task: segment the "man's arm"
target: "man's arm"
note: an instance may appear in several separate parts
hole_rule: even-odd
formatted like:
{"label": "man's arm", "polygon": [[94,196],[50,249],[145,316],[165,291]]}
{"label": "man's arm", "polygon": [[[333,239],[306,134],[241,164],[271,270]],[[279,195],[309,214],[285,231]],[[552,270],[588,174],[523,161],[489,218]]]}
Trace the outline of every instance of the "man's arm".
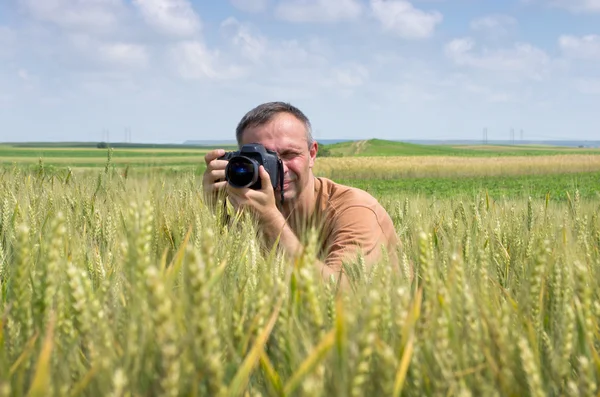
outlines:
{"label": "man's arm", "polygon": [[[377,262],[384,259],[382,247],[386,247],[390,265],[394,270],[398,269],[397,254],[398,241],[390,219],[379,219],[377,215],[372,209],[362,206],[354,206],[344,210],[338,215],[328,242],[327,256],[324,262],[317,260],[315,264],[324,279],[328,281],[333,274],[336,281],[340,278],[340,282],[344,287],[349,284],[343,268],[343,262],[356,260],[359,253],[363,254],[367,268]],[[282,215],[278,212],[264,218],[262,230],[268,245],[272,246],[278,237],[280,246],[290,257],[295,258],[302,254],[303,246]],[[386,227],[391,229],[386,232]]]}
{"label": "man's arm", "polygon": [[[390,243],[380,224],[382,220],[370,207],[361,205],[347,207],[339,213],[334,221],[332,235],[329,239],[328,255],[324,262],[317,260],[315,265],[324,279],[329,280],[332,275],[343,286],[347,285],[347,280],[343,272],[342,261],[346,259],[354,260],[359,249],[365,253],[366,262],[370,265],[374,261],[380,259],[380,245]],[[230,201],[236,210],[247,208],[253,213],[258,221],[267,246],[272,246],[279,238],[279,245],[290,258],[295,259],[302,254],[304,247],[289,225],[277,207],[274,194],[269,175],[261,165],[259,172],[263,183],[261,190],[254,190],[246,188],[236,188],[229,185],[226,188]],[[387,229],[391,228],[391,233],[395,238],[395,232],[388,217],[383,210],[382,215],[387,217]],[[395,247],[391,244],[393,249],[389,253],[394,254]]]}
{"label": "man's arm", "polygon": [[326,264],[334,269],[341,269],[344,261],[355,261],[358,255],[362,253],[366,266],[370,267],[377,262],[385,259],[383,247],[385,247],[389,265],[394,270],[398,269],[397,252],[399,242],[392,221],[383,209],[369,206],[357,205],[345,208],[338,214],[329,240]]}
{"label": "man's arm", "polygon": [[210,209],[214,210],[219,199],[225,199],[225,187],[227,183],[225,180],[225,169],[227,164],[227,160],[219,160],[219,157],[225,154],[225,150],[221,149],[217,149],[209,152],[205,155],[206,168],[203,174],[202,186],[203,190],[203,197],[205,202]]}
{"label": "man's arm", "polygon": [[[247,188],[237,188],[227,185],[228,197],[235,209],[238,210],[245,208],[250,210],[258,221],[267,246],[273,246],[279,237],[279,244],[283,250],[290,258],[295,259],[302,254],[304,247],[288,224],[286,220],[277,207],[274,192],[271,184],[269,175],[262,165],[258,171],[262,181],[262,189],[258,190],[254,190]],[[327,280],[333,275],[337,279],[341,273],[317,260],[315,264],[320,272],[323,278]],[[343,286],[345,282],[343,278],[338,282]]]}
{"label": "man's arm", "polygon": [[[273,246],[279,237],[279,244],[283,250],[290,258],[295,259],[302,254],[304,247],[281,213],[278,211],[266,217],[263,217],[261,224],[261,229],[268,246]],[[327,281],[333,276],[336,281],[341,277],[339,281],[341,286],[345,286],[347,280],[343,277],[343,272],[341,268],[336,268],[328,265],[316,258],[315,265],[322,277]]]}

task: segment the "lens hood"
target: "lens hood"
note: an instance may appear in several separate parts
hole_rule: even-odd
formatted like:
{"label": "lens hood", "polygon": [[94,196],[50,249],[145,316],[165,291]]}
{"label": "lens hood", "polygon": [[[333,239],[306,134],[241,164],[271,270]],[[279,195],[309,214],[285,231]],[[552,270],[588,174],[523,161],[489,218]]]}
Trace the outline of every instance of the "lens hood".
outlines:
{"label": "lens hood", "polygon": [[259,163],[254,159],[242,155],[238,155],[229,159],[225,172],[226,179],[229,183],[231,185],[238,188],[245,188],[253,186],[259,180]]}

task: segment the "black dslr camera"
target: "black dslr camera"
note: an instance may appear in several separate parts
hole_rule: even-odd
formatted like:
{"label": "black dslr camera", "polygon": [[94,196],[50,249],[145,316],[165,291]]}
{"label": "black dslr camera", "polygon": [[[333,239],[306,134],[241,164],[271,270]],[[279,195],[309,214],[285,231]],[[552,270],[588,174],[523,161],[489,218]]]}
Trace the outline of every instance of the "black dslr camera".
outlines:
{"label": "black dslr camera", "polygon": [[261,181],[259,173],[259,166],[263,165],[270,177],[274,191],[279,187],[281,191],[281,200],[283,203],[283,182],[284,174],[282,161],[275,152],[267,149],[263,145],[256,143],[251,143],[242,146],[241,150],[233,152],[228,152],[218,158],[221,160],[229,160],[225,170],[225,178],[231,186],[242,188],[249,188],[255,190],[261,189]]}

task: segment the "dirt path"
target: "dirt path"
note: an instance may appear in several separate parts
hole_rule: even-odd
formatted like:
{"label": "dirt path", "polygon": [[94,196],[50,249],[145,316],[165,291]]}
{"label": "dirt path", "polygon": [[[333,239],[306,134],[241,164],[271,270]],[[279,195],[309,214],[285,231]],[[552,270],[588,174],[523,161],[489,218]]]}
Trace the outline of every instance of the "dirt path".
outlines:
{"label": "dirt path", "polygon": [[354,143],[353,142],[352,149],[352,153],[353,155],[360,154],[365,148],[367,142],[366,140],[362,140]]}

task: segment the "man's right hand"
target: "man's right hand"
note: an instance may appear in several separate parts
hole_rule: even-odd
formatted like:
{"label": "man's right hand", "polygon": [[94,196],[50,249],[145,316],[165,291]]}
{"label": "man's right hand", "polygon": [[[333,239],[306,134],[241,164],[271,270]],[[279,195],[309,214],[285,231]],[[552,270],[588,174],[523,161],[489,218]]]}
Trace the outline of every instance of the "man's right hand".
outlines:
{"label": "man's right hand", "polygon": [[206,169],[203,176],[203,186],[204,198],[212,203],[216,203],[216,200],[220,192],[224,192],[227,182],[225,179],[225,169],[228,162],[227,160],[219,160],[217,159],[225,154],[225,150],[220,149],[209,151],[205,156]]}

